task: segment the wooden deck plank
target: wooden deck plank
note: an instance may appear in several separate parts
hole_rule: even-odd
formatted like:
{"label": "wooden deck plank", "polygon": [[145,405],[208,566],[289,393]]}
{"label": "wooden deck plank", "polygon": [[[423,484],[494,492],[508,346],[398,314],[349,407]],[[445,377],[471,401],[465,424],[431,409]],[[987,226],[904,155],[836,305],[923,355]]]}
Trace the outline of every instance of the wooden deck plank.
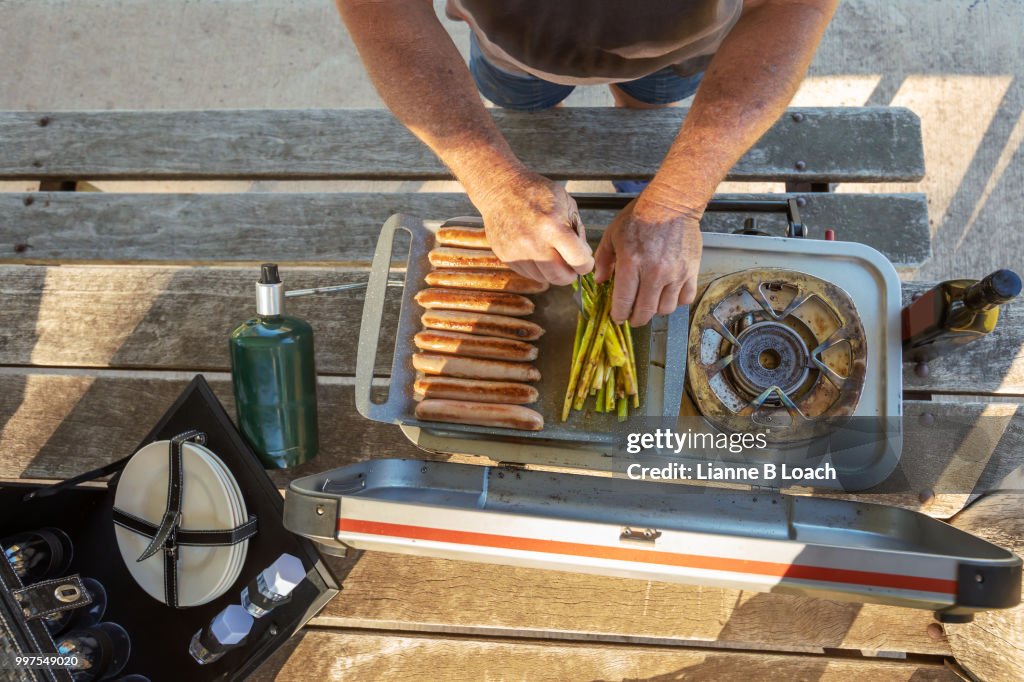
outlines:
{"label": "wooden deck plank", "polygon": [[[413,557],[366,552],[345,579],[345,592],[321,614],[318,624],[474,634],[514,632],[540,638],[631,639],[657,642],[709,642],[738,647],[760,647],[804,651],[836,648],[947,654],[948,644],[929,635],[930,613],[879,606],[829,602],[776,594],[762,594]],[[7,371],[0,374],[0,449],[7,454],[0,462],[0,478],[64,478],[101,465],[129,453],[187,382],[189,374],[154,372],[142,377],[115,372],[80,371],[64,375]],[[928,429],[904,451],[905,477],[916,482],[927,476],[952,488],[923,506],[917,492],[844,497],[917,508],[937,516],[950,516],[968,500],[956,490],[983,489],[1024,460],[1024,449],[1005,442],[993,456],[971,449],[969,458],[952,447],[942,429]],[[408,444],[396,428],[363,420],[353,409],[351,386],[338,379],[321,385],[322,453],[311,463],[287,472],[272,473],[279,486],[291,479],[373,457],[396,456],[431,458]],[[952,414],[969,421],[992,406],[908,403],[906,413],[930,409],[939,423]],[[226,375],[210,375],[211,386],[230,411],[233,405]],[[1013,418],[1018,435],[1024,414]],[[973,445],[986,442],[975,434]]]}
{"label": "wooden deck plank", "polygon": [[[1016,682],[1024,678],[1024,603],[1012,609],[986,612],[977,615],[972,623],[944,626],[949,636],[950,644],[958,662],[979,679],[995,682]],[[968,532],[1000,545],[1020,555],[1024,555],[1024,488],[990,494],[976,501],[951,520],[952,524]]]}
{"label": "wooden deck plank", "polygon": [[[950,645],[943,635],[928,634],[934,621],[931,612],[877,605],[840,602],[802,597],[496,565],[366,551],[360,555],[343,581],[343,590],[312,623],[317,626],[370,628],[455,634],[501,636],[513,633],[520,637],[681,645],[713,643],[721,647],[815,653],[830,649],[950,655]],[[345,575],[338,559],[329,558],[338,575]]]}
{"label": "wooden deck plank", "polygon": [[[193,267],[139,266],[125,267],[0,265],[0,287],[9,315],[0,330],[0,365],[223,371],[229,369],[226,339],[232,327],[254,313],[254,267]],[[970,352],[950,355],[929,363],[927,376],[920,376],[912,364],[904,365],[904,390],[954,394],[1024,396],[1024,298],[1004,306],[998,326],[991,336],[970,346]],[[305,297],[289,301],[289,310],[313,323],[316,335],[318,371],[330,375],[352,375],[363,301],[362,290],[337,294]],[[285,284],[292,289],[366,280],[367,270],[357,268],[284,268]],[[389,289],[392,303],[386,307],[385,329],[394,328],[399,289]],[[383,374],[390,372],[391,355],[383,340],[378,353],[378,371]],[[904,284],[904,300],[931,286],[925,283]]]}
{"label": "wooden deck plank", "polygon": [[[104,370],[43,370],[4,368],[0,373],[0,453],[0,478],[65,478],[106,464],[130,452],[193,375],[185,372],[128,372]],[[880,490],[846,494],[841,497],[916,509],[940,518],[949,517],[1024,461],[1024,410],[1016,404],[950,404],[910,402],[904,404],[905,420],[904,445],[900,468]],[[289,479],[375,457],[427,457],[426,453],[413,447],[396,427],[363,419],[354,409],[352,380],[324,377],[320,389],[321,454],[315,461],[287,472],[274,472],[275,480],[284,485]],[[214,374],[207,378],[230,413],[234,410],[228,375]],[[933,416],[930,421],[920,418],[925,411]]]}
{"label": "wooden deck plank", "polygon": [[490,681],[521,680],[561,682],[568,680],[739,680],[847,682],[853,678],[863,682],[955,681],[959,678],[937,661],[900,661],[880,659],[805,656],[633,646],[527,642],[505,639],[442,638],[390,633],[368,633],[348,631],[305,630],[263,664],[250,679],[255,682],[325,680],[403,680]]}
{"label": "wooden deck plank", "polygon": [[[379,110],[211,110],[181,111],[0,112],[0,180],[45,179],[237,179],[446,178],[449,174],[441,163],[386,111]],[[792,180],[810,182],[914,181],[923,176],[924,168],[919,118],[908,109],[884,107],[790,109],[735,166],[729,177],[734,180]],[[605,108],[563,108],[535,113],[493,110],[492,115],[515,151],[528,167],[553,178],[647,178],[655,172],[688,110],[680,108],[642,111]]]}
{"label": "wooden deck plank", "polygon": [[[0,194],[0,259],[10,262],[83,261],[149,262],[258,261],[349,263],[371,260],[381,225],[391,214],[400,212],[437,219],[477,213],[463,193],[316,193],[134,194],[47,192]],[[930,255],[930,237],[926,199],[922,194],[830,194],[718,195],[718,199],[799,197],[805,202],[800,214],[812,238],[822,238],[826,228],[836,229],[839,238],[870,244],[900,267],[919,267]],[[742,214],[706,213],[702,222],[704,231],[729,232],[743,226]],[[585,225],[602,229],[616,213],[608,210],[583,210]],[[758,219],[767,232],[781,235],[785,226],[782,216],[762,214]]]}

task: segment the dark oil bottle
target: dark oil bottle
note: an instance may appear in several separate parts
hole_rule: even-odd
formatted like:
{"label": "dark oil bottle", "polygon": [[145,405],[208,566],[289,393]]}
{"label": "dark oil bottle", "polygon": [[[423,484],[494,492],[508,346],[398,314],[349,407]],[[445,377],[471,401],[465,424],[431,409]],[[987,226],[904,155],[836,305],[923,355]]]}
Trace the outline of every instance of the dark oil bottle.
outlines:
{"label": "dark oil bottle", "polygon": [[318,432],[313,330],[307,322],[284,314],[284,290],[276,264],[264,264],[257,287],[257,315],[241,324],[231,333],[229,341],[233,386],[239,427],[267,468],[288,468],[307,462],[316,455],[318,448]]}
{"label": "dark oil bottle", "polygon": [[1015,272],[1002,269],[980,280],[953,280],[940,283],[902,310],[902,331],[904,359],[910,361],[925,362],[982,338],[994,330],[999,316],[999,306],[1013,299],[1021,292],[1021,279]]}

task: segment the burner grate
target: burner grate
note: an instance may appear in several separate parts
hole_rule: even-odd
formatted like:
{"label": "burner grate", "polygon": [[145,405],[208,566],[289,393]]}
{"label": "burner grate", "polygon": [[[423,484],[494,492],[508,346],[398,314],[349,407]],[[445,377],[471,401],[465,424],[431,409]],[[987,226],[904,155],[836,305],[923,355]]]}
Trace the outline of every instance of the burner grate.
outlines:
{"label": "burner grate", "polygon": [[850,295],[833,284],[805,273],[780,269],[751,269],[730,274],[711,281],[696,306],[691,327],[687,375],[690,393],[699,411],[717,427],[734,431],[747,430],[754,424],[771,428],[773,441],[791,441],[820,436],[827,418],[850,416],[855,410],[863,388],[867,363],[865,333]]}

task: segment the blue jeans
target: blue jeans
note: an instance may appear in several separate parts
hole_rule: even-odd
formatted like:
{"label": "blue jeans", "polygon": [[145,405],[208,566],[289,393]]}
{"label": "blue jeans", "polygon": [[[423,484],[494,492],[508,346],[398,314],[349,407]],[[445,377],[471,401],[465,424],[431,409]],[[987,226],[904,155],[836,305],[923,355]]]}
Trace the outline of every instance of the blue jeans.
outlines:
{"label": "blue jeans", "polygon": [[[471,51],[469,67],[478,88],[482,95],[496,105],[504,108],[527,111],[536,111],[553,107],[563,100],[574,90],[575,86],[552,83],[533,76],[510,73],[495,66],[482,54],[475,36],[470,33]],[[633,81],[614,84],[628,95],[641,102],[654,105],[669,104],[685,99],[695,93],[703,76],[703,72],[687,77],[678,76],[671,68],[667,67],[656,72]]]}

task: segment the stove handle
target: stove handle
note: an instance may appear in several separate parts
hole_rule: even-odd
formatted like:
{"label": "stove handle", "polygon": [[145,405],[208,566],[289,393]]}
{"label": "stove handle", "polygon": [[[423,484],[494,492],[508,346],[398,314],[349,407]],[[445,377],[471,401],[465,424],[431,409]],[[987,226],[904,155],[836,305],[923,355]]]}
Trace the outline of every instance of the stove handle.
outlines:
{"label": "stove handle", "polygon": [[378,345],[390,276],[396,232],[400,230],[409,233],[411,254],[413,240],[420,236],[405,223],[411,218],[401,214],[391,215],[382,227],[371,266],[358,337],[354,394],[357,411],[366,418],[377,421],[389,421],[389,410],[387,406],[399,392],[388,387],[387,400],[383,403],[375,403],[371,396]]}
{"label": "stove handle", "polygon": [[[785,213],[787,217],[787,238],[807,238],[807,229],[802,221],[796,197],[775,199],[711,199],[704,212],[745,213]],[[572,195],[580,210],[620,210],[636,198],[637,194],[627,193],[581,193]],[[755,232],[749,232],[753,234],[760,234]]]}

